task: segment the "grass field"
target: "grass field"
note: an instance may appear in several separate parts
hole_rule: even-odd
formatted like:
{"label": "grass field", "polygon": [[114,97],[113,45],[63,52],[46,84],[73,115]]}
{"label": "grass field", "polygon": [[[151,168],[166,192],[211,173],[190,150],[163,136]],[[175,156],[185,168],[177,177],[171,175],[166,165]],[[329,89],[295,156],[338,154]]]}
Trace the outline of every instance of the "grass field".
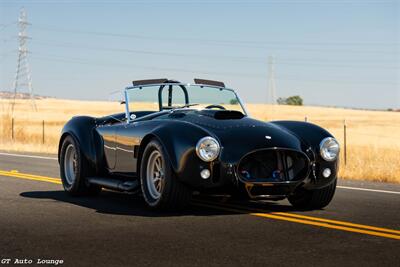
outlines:
{"label": "grass field", "polygon": [[[262,120],[306,120],[321,126],[327,129],[338,139],[342,146],[340,173],[341,178],[390,182],[400,183],[400,112],[369,111],[319,107],[311,107],[279,106],[256,104],[251,104],[247,106],[252,117]],[[10,113],[10,100],[0,99],[0,150],[51,153],[57,153],[59,135],[63,124],[73,116],[78,115],[88,115],[97,116],[115,113],[123,111],[123,106],[114,102],[102,102],[50,99],[36,100],[37,112],[32,111],[29,100],[17,100],[14,113],[14,139],[11,138],[12,119]],[[344,164],[343,133],[343,123],[346,119],[347,135],[347,165]],[[43,139],[43,119],[44,121],[44,144]]]}

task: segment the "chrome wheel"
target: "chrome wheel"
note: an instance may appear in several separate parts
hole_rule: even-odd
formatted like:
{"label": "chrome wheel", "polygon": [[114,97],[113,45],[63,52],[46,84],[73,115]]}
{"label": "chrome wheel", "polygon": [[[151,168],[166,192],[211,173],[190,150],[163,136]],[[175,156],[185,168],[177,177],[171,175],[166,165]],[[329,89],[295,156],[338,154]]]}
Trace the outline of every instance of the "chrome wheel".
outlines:
{"label": "chrome wheel", "polygon": [[161,154],[158,150],[154,150],[150,155],[148,159],[147,166],[146,180],[148,191],[151,197],[156,200],[160,198],[161,197],[161,193],[163,189],[164,183],[164,172],[163,165],[164,167],[163,159]]}
{"label": "chrome wheel", "polygon": [[77,168],[78,164],[77,159],[77,155],[76,150],[73,144],[69,144],[65,150],[64,165],[65,178],[68,184],[71,185],[73,184],[76,178]]}

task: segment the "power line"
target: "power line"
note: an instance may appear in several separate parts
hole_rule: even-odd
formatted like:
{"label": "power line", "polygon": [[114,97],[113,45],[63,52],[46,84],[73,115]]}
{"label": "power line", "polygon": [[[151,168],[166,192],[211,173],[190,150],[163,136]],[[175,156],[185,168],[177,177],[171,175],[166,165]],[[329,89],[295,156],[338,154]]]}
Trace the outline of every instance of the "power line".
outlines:
{"label": "power line", "polygon": [[[268,45],[264,42],[256,41],[230,40],[214,39],[192,38],[175,36],[173,37],[157,37],[145,35],[135,34],[129,34],[117,33],[105,32],[82,30],[70,29],[50,27],[40,26],[34,26],[39,30],[74,33],[76,34],[93,35],[102,36],[119,37],[139,39],[162,40],[186,41],[201,42],[225,44],[241,44]],[[290,46],[297,45],[322,45],[345,46],[400,46],[400,43],[394,42],[386,43],[388,42],[323,42],[319,41],[315,42],[290,42],[272,41],[268,41],[268,44],[273,45],[286,45]]]}
{"label": "power line", "polygon": [[188,73],[193,73],[209,75],[221,75],[238,76],[254,78],[259,78],[261,76],[250,73],[226,72],[213,72],[202,70],[189,70],[185,68],[172,68],[158,67],[142,65],[128,64],[122,63],[118,63],[106,61],[100,62],[102,61],[88,61],[82,60],[75,58],[74,59],[66,58],[42,57],[32,56],[35,58],[46,60],[61,62],[88,65],[110,67],[108,66],[127,68],[134,68],[150,70],[161,71],[174,71]]}
{"label": "power line", "polygon": [[[71,48],[86,49],[90,50],[109,51],[123,53],[131,53],[143,55],[165,56],[178,57],[195,57],[203,59],[207,59],[211,58],[213,59],[218,58],[226,60],[232,60],[242,62],[256,63],[260,63],[265,64],[264,57],[248,57],[221,55],[207,55],[203,54],[183,53],[177,53],[156,51],[142,50],[122,48],[114,48],[94,46],[79,45],[72,43],[49,42],[35,41],[36,44],[48,46]],[[359,65],[353,64],[349,65],[344,62],[339,62],[342,64],[331,64],[330,62],[324,61],[321,63],[308,62],[303,60],[283,60],[275,63],[279,65],[281,64],[296,65],[312,65],[328,67],[336,67],[343,68],[341,67],[360,68],[373,68],[396,69],[400,67],[377,66],[376,63],[384,64],[387,63],[397,63],[393,61],[386,61],[382,60],[378,61],[369,61],[375,65],[371,66],[367,66],[368,61],[361,61]]]}
{"label": "power line", "polygon": [[4,24],[0,24],[0,31],[2,31],[8,27],[12,25],[16,24],[16,22],[12,22],[10,23]]}
{"label": "power line", "polygon": [[[143,65],[132,64],[111,62],[109,61],[103,61],[78,58],[62,58],[58,57],[38,56],[32,55],[32,59],[33,58],[41,60],[59,62],[77,64],[93,66],[100,67],[118,67],[126,69],[127,68],[133,68],[146,70],[159,71],[170,71],[188,73],[211,75],[230,76],[252,78],[261,79],[265,79],[265,74],[259,73],[228,72],[220,71],[213,71],[196,69],[180,68],[172,68],[158,67]],[[316,79],[314,78],[310,79],[287,76],[282,77],[275,77],[275,80],[286,81],[300,81],[310,83],[319,83],[324,82],[342,84],[360,84],[364,86],[367,85],[397,85],[397,82],[385,81],[355,81],[345,80],[339,77],[335,79]]]}
{"label": "power line", "polygon": [[[263,43],[265,42],[247,41],[217,40],[194,38],[172,37],[156,37],[144,35],[126,34],[103,32],[64,29],[58,28],[38,27],[39,30],[62,32],[66,32],[78,34],[91,35],[106,37],[114,37],[131,38],[141,40],[153,40],[175,42],[185,41],[203,45],[226,46],[241,47],[262,48],[262,49],[274,47],[275,50],[284,50],[312,52],[331,52],[365,54],[380,54],[393,55],[396,51],[362,50],[358,47],[357,49],[332,49],[328,47],[326,48],[309,48],[309,46],[318,46],[322,45],[325,47],[329,45],[337,45],[341,43],[310,42],[310,43],[305,42],[301,43],[273,42]],[[388,46],[394,49],[400,46],[400,43],[371,43],[368,45],[384,46]],[[361,43],[348,43],[347,45],[359,46],[367,43],[359,42]],[[285,46],[306,46],[306,48],[292,47],[282,47]],[[343,46],[347,44],[343,43]]]}

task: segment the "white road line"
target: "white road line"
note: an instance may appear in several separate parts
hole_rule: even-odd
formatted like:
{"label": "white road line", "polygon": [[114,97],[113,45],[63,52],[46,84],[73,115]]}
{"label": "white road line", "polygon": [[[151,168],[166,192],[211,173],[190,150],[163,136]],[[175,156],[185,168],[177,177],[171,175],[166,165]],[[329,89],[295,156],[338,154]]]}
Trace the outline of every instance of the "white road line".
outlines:
{"label": "white road line", "polygon": [[0,156],[11,156],[15,157],[32,158],[42,159],[53,160],[58,160],[58,158],[54,157],[47,157],[43,156],[29,155],[20,154],[4,153],[0,152]]}
{"label": "white road line", "polygon": [[383,193],[396,194],[400,194],[400,192],[396,191],[379,190],[374,189],[362,188],[353,187],[341,186],[337,186],[337,188],[353,190],[365,191],[374,192]]}

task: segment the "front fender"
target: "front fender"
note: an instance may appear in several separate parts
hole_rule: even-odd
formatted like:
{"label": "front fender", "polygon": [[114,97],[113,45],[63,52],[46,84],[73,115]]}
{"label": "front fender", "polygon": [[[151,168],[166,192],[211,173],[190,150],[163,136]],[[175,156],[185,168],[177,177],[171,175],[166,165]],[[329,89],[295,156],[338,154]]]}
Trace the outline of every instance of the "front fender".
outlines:
{"label": "front fender", "polygon": [[327,137],[334,137],[328,131],[317,125],[311,123],[298,121],[274,121],[270,122],[280,127],[284,128],[288,130],[294,134],[304,142],[310,146],[315,152],[319,152],[319,145],[322,140]]}
{"label": "front fender", "polygon": [[216,186],[216,181],[212,179],[202,179],[199,172],[203,169],[209,169],[211,172],[213,177],[218,175],[213,175],[215,161],[212,163],[202,161],[197,155],[195,149],[197,143],[203,136],[213,136],[213,134],[198,126],[190,123],[177,121],[173,122],[169,121],[168,123],[162,123],[142,138],[140,147],[141,155],[147,144],[152,138],[156,138],[162,145],[164,149],[173,170],[179,180],[188,186],[196,188],[200,188]]}
{"label": "front fender", "polygon": [[101,142],[100,138],[94,129],[96,128],[96,122],[95,118],[87,116],[77,116],[79,117],[74,117],[65,124],[62,130],[61,135],[60,142],[59,140],[58,158],[60,161],[60,157],[61,147],[63,142],[66,136],[71,135],[79,145],[82,154],[86,159],[91,166],[96,169],[98,156],[95,148],[98,143]]}
{"label": "front fender", "polygon": [[[315,189],[322,188],[329,185],[336,179],[338,171],[339,163],[339,158],[332,162],[325,161],[320,155],[320,150],[319,145],[322,140],[327,137],[334,137],[328,131],[314,124],[305,122],[297,121],[275,121],[270,123],[272,123],[288,130],[300,138],[306,145],[312,149],[314,156],[314,162],[315,164],[313,173],[309,174],[312,176],[307,181],[304,187],[308,189]],[[322,173],[325,168],[330,168],[332,173],[327,179],[323,177]]]}
{"label": "front fender", "polygon": [[[170,161],[171,165],[176,174],[180,174],[187,163],[188,159],[191,154],[195,153],[195,147],[197,143],[202,137],[210,135],[212,136],[212,134],[202,128],[192,124],[184,122],[170,122],[167,124],[162,125],[152,131],[151,134],[157,137],[157,138],[162,144],[165,149]],[[191,162],[188,164],[192,164]]]}

